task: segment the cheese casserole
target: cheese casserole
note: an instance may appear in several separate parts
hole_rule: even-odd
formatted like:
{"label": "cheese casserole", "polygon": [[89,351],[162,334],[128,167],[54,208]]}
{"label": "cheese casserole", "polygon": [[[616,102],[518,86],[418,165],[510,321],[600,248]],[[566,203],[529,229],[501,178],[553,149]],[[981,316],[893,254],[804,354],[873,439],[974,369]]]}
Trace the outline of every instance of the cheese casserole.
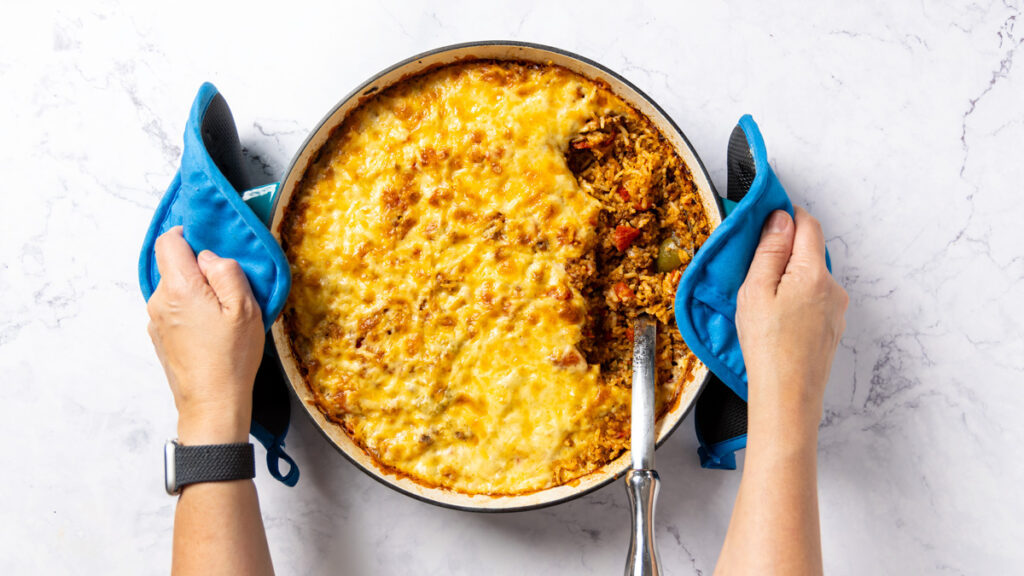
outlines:
{"label": "cheese casserole", "polygon": [[283,318],[292,350],[319,408],[385,469],[427,485],[472,494],[509,495],[531,492],[570,482],[600,468],[625,452],[629,443],[631,319],[644,312],[658,318],[658,411],[663,415],[692,376],[695,360],[678,335],[672,320],[672,298],[682,270],[710,228],[686,166],[649,121],[601,84],[560,67],[517,62],[473,61],[442,67],[405,80],[361,103],[332,134],[308,169],[284,213],[281,238],[292,268],[293,286]]}

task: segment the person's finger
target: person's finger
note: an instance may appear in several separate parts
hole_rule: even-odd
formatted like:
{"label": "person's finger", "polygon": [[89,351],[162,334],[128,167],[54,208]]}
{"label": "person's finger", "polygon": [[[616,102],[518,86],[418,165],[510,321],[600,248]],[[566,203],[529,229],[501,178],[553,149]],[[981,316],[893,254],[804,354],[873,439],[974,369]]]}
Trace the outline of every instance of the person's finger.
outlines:
{"label": "person's finger", "polygon": [[211,251],[205,249],[198,257],[199,267],[224,309],[239,311],[244,306],[254,305],[254,297],[248,280],[237,261],[226,258],[221,258]]}
{"label": "person's finger", "polygon": [[155,252],[158,268],[161,278],[161,282],[165,281],[179,285],[186,285],[192,282],[200,282],[205,283],[192,249],[183,236],[183,229],[180,225],[172,228],[156,239],[155,246]]}
{"label": "person's finger", "polygon": [[774,293],[784,273],[792,251],[794,236],[794,227],[793,222],[788,213],[780,210],[772,213],[767,220],[762,230],[762,234],[746,277],[746,283],[758,289],[769,290]]}
{"label": "person's finger", "polygon": [[825,241],[820,223],[804,209],[797,207],[795,211],[795,237],[793,241],[792,256],[790,260],[790,266],[805,266],[812,270],[825,270]]}

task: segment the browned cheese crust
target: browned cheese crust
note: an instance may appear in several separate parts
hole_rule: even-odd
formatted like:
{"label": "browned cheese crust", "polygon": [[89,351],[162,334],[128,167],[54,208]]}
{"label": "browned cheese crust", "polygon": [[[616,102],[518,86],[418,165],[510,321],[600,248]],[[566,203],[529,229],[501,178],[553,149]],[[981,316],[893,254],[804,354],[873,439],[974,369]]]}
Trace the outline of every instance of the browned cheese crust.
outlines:
{"label": "browned cheese crust", "polygon": [[[656,411],[662,418],[692,379],[697,362],[675,329],[672,301],[682,272],[711,230],[689,168],[648,119],[611,92],[608,86],[556,66],[513,62],[473,61],[444,67],[404,81],[368,99],[337,128],[309,168],[285,212],[281,233],[295,280],[283,320],[297,361],[322,413],[338,424],[385,469],[427,485],[473,494],[510,495],[532,492],[575,481],[607,464],[628,450],[633,320],[642,313],[658,319]],[[507,115],[489,123],[488,115]]]}

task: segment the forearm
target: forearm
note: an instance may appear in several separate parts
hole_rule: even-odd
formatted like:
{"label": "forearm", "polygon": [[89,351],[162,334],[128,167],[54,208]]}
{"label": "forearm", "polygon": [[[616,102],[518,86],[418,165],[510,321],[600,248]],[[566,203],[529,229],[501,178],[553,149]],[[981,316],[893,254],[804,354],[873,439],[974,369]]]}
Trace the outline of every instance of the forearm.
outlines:
{"label": "forearm", "polygon": [[848,297],[828,272],[824,236],[819,223],[798,206],[792,219],[782,211],[774,212],[763,227],[761,239],[737,299],[736,324],[748,377],[748,418],[747,455],[739,492],[716,572],[720,575],[747,574],[815,575],[823,573],[817,495],[817,436],[825,390],[834,354],[843,330]]}
{"label": "forearm", "polygon": [[[175,516],[172,572],[175,576],[208,575],[265,575],[274,574],[261,516],[256,488],[252,480],[200,483],[185,487],[179,499]],[[251,410],[247,404],[243,404],[234,410],[226,409],[208,415],[202,410],[185,410],[179,417],[178,438],[183,445],[194,445],[248,442],[248,421]]]}
{"label": "forearm", "polygon": [[271,575],[273,571],[267,541],[263,527],[255,485],[250,479],[228,482],[215,482],[190,485],[183,490],[175,514],[172,572],[175,576],[198,575]]}
{"label": "forearm", "polygon": [[[148,331],[167,376],[178,413],[178,442],[185,447],[248,442],[253,384],[262,356],[265,334],[261,313],[246,276],[238,262],[205,251],[196,256],[181,227],[174,227],[156,239],[155,253],[161,279],[146,306],[151,319]],[[273,574],[255,486],[250,479],[225,482],[196,483],[183,487],[175,514],[172,573],[178,575],[213,574]]]}
{"label": "forearm", "polygon": [[750,398],[761,404],[751,409],[746,460],[740,487],[729,528],[716,571],[716,575],[749,574],[813,575],[822,573],[816,475],[817,422],[800,422],[798,414],[791,411],[798,403],[789,398],[772,406],[785,410],[776,410],[763,406],[770,402],[761,398]]}

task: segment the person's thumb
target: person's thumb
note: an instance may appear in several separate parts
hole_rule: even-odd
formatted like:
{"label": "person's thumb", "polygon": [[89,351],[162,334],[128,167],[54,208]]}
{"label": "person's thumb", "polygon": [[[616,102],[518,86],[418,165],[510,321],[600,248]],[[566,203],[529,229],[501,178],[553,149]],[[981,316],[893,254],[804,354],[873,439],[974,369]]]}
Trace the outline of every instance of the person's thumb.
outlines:
{"label": "person's thumb", "polygon": [[769,290],[774,294],[789,261],[793,247],[795,227],[792,218],[784,211],[779,210],[772,213],[764,225],[759,243],[747,274],[746,282],[759,290]]}
{"label": "person's thumb", "polygon": [[200,269],[219,300],[222,308],[229,310],[238,311],[243,305],[254,299],[251,287],[243,271],[237,261],[227,258],[222,258],[207,249],[199,254],[198,261]]}

